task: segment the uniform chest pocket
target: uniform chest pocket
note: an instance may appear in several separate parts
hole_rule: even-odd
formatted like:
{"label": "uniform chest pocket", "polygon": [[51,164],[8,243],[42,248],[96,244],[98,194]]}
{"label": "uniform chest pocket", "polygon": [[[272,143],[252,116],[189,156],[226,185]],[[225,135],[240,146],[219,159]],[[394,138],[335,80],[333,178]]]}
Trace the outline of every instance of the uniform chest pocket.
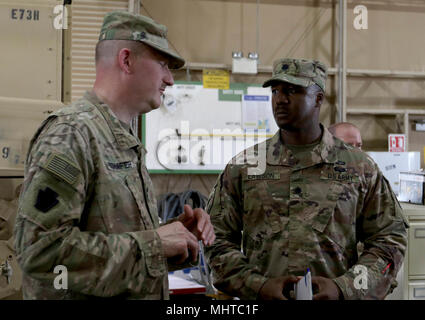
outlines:
{"label": "uniform chest pocket", "polygon": [[146,229],[154,229],[154,224],[150,216],[148,211],[149,209],[147,204],[146,204],[144,192],[143,188],[142,183],[139,177],[134,175],[128,175],[125,180],[127,186],[131,192],[139,210],[143,224],[144,224]]}
{"label": "uniform chest pocket", "polygon": [[244,184],[244,213],[243,217],[244,229],[243,237],[244,241],[243,249],[250,263],[257,265],[263,273],[266,273],[270,266],[271,256],[276,257],[282,255],[282,248],[287,247],[287,243],[289,236],[289,220],[287,202],[287,193],[286,189],[290,187],[285,183],[269,179],[271,180],[254,181],[249,181]]}
{"label": "uniform chest pocket", "polygon": [[328,188],[323,188],[322,199],[315,199],[319,204],[315,210],[316,211],[312,220],[311,225],[312,229],[320,234],[320,238],[326,239],[339,245],[340,248],[346,248],[354,244],[356,240],[355,231],[355,207],[350,203],[346,205],[349,201],[348,197],[355,195],[350,195],[351,186],[346,183],[338,181],[328,181]]}
{"label": "uniform chest pocket", "polygon": [[313,209],[313,211],[316,211],[316,214],[313,213],[312,228],[320,232],[324,231],[328,224],[335,211],[336,206],[339,198],[343,190],[343,186],[337,182],[333,182],[325,189],[323,189],[321,195],[322,195],[321,199],[313,199],[312,202],[316,204]]}
{"label": "uniform chest pocket", "polygon": [[288,212],[287,200],[285,199],[286,189],[287,185],[279,184],[279,181],[273,180],[264,180],[262,181],[250,181],[244,182],[244,229],[254,231],[250,234],[254,235],[258,233],[269,237],[281,232],[285,229],[288,222],[287,212]]}

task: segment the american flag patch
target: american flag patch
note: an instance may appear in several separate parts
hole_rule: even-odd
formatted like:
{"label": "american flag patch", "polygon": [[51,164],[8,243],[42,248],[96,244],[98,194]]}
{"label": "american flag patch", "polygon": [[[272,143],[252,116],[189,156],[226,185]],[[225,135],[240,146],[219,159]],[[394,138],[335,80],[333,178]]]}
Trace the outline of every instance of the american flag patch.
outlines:
{"label": "american flag patch", "polygon": [[44,166],[45,169],[62,179],[70,184],[74,184],[80,172],[80,170],[76,167],[67,159],[56,154],[53,154],[49,156],[46,166]]}

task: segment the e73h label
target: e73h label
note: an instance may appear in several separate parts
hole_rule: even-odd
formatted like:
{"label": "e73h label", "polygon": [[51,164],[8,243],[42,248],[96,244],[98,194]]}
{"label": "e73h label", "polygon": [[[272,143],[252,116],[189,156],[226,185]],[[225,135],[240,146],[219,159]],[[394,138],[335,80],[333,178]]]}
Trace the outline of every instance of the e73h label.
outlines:
{"label": "e73h label", "polygon": [[38,21],[39,19],[39,10],[23,9],[14,8],[12,9],[11,10],[11,19],[16,20],[33,20]]}

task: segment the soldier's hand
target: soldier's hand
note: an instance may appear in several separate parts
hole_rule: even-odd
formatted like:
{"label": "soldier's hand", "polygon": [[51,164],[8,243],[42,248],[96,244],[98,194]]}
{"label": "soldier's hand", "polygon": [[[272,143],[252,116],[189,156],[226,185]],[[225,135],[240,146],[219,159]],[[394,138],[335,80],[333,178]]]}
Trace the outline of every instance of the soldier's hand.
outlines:
{"label": "soldier's hand", "polygon": [[289,291],[294,287],[292,286],[300,280],[294,274],[289,276],[284,276],[275,278],[271,278],[267,280],[261,288],[258,296],[260,300],[287,300],[283,293],[284,291],[289,293]]}
{"label": "soldier's hand", "polygon": [[312,281],[313,291],[318,293],[313,295],[313,300],[338,300],[342,298],[342,294],[339,288],[333,280],[328,278],[315,276],[313,278],[312,276]]}
{"label": "soldier's hand", "polygon": [[163,252],[166,258],[171,259],[173,263],[178,264],[184,263],[190,256],[192,261],[194,262],[198,259],[199,247],[198,241],[194,235],[181,223],[182,222],[177,221],[172,223],[164,225],[160,227],[156,230],[161,240],[162,244]]}
{"label": "soldier's hand", "polygon": [[184,212],[178,216],[178,220],[193,234],[197,237],[198,240],[202,240],[205,246],[211,245],[215,241],[215,236],[214,229],[210,221],[210,217],[203,209],[197,208],[193,210],[189,205],[184,205]]}

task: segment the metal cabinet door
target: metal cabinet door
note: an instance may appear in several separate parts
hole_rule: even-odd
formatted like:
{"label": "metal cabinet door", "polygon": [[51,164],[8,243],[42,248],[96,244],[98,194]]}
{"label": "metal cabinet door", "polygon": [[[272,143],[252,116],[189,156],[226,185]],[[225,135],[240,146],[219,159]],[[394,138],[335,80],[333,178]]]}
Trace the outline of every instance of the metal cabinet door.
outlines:
{"label": "metal cabinet door", "polygon": [[409,275],[412,276],[421,275],[425,275],[425,222],[410,222],[410,227],[408,231],[409,235],[408,245],[409,255],[408,253],[409,265]]}
{"label": "metal cabinet door", "polygon": [[417,281],[410,281],[408,286],[409,294],[409,300],[425,300],[425,280],[419,280]]}

